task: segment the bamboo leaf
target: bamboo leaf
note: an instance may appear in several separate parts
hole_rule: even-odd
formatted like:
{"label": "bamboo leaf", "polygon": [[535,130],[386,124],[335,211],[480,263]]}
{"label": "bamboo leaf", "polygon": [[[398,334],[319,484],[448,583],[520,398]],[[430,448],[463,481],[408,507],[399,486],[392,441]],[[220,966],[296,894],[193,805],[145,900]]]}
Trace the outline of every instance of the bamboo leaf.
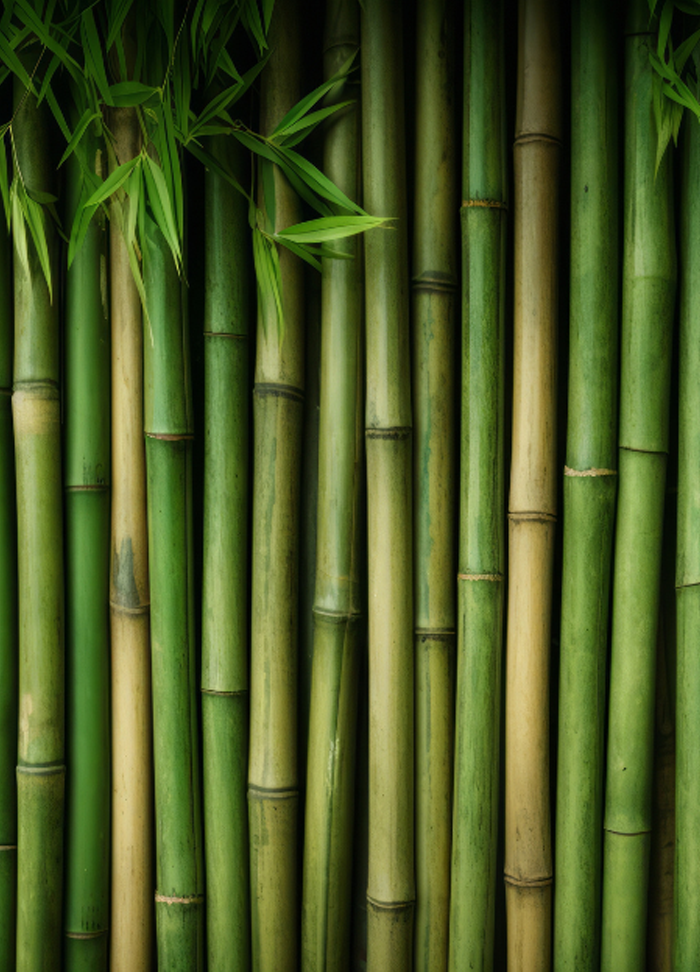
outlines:
{"label": "bamboo leaf", "polygon": [[359,205],[351,200],[318,169],[302,156],[285,146],[275,146],[276,150],[287,163],[314,192],[338,206],[342,208],[361,215],[367,215]]}
{"label": "bamboo leaf", "polygon": [[171,201],[162,169],[147,155],[147,164],[144,169],[145,183],[149,201],[157,225],[167,242],[179,272],[181,264],[181,254],[175,218]]}
{"label": "bamboo leaf", "polygon": [[657,45],[657,50],[659,57],[663,58],[667,43],[671,25],[673,13],[673,0],[665,0],[663,8],[659,19],[659,23]]}
{"label": "bamboo leaf", "polygon": [[311,220],[291,226],[275,234],[275,238],[283,242],[310,243],[321,243],[349,237],[379,226],[386,222],[382,217],[366,216],[334,216]]}
{"label": "bamboo leaf", "polygon": [[12,72],[21,82],[28,89],[33,92],[34,88],[30,77],[16,54],[4,35],[0,34],[0,58],[9,68]]}
{"label": "bamboo leaf", "polygon": [[130,9],[133,4],[134,0],[119,0],[114,7],[106,42],[106,49],[108,52],[119,36],[125,19]]}
{"label": "bamboo leaf", "polygon": [[11,204],[8,178],[7,155],[4,132],[0,141],[0,195],[2,199],[3,206],[8,228],[10,227],[11,213]]}
{"label": "bamboo leaf", "polygon": [[273,311],[276,315],[278,324],[278,333],[281,341],[284,333],[284,316],[283,318],[281,271],[279,263],[279,258],[275,245],[256,227],[253,231],[253,253],[258,291],[262,312],[263,327],[266,327],[267,321]]}
{"label": "bamboo leaf", "polygon": [[83,42],[86,66],[99,91],[102,98],[106,105],[113,107],[113,103],[105,70],[103,54],[91,6],[82,13],[81,26],[81,34]]}
{"label": "bamboo leaf", "polygon": [[60,168],[63,164],[76,149],[85,132],[92,121],[102,117],[100,113],[94,112],[89,108],[87,108],[80,119],[64,153],[59,162],[58,167]]}
{"label": "bamboo leaf", "polygon": [[264,25],[265,32],[268,33],[274,6],[275,0],[262,0]]}
{"label": "bamboo leaf", "polygon": [[135,166],[139,164],[141,160],[141,156],[136,156],[116,168],[90,197],[85,204],[88,207],[98,205],[106,200],[118,189],[122,186]]}
{"label": "bamboo leaf", "polygon": [[691,35],[678,46],[675,53],[675,60],[678,71],[681,72],[684,68],[689,56],[691,55],[700,38],[700,29]]}
{"label": "bamboo leaf", "polygon": [[69,142],[71,138],[71,132],[58,102],[52,89],[48,88],[45,96],[53,115],[66,141]]}
{"label": "bamboo leaf", "polygon": [[[298,121],[287,127],[283,133],[279,133],[275,138],[277,140],[283,139],[285,145],[289,146],[296,145],[324,120],[339,111],[355,103],[355,99],[351,99],[323,108],[311,113]],[[289,137],[299,133],[301,137],[294,139]]]}
{"label": "bamboo leaf", "polygon": [[47,284],[50,301],[53,299],[51,264],[46,233],[44,212],[40,204],[29,196],[25,194],[23,209],[25,213],[26,219],[35,247],[41,268]]}
{"label": "bamboo leaf", "polygon": [[280,238],[279,242],[287,248],[288,250],[320,272],[322,268],[321,262],[319,258],[320,254],[316,251],[310,248],[289,240]]}
{"label": "bamboo leaf", "polygon": [[124,81],[113,84],[110,89],[112,99],[115,107],[133,107],[145,104],[152,98],[159,93],[159,89],[136,81]]}
{"label": "bamboo leaf", "polygon": [[78,209],[71,231],[68,248],[67,263],[69,269],[72,264],[74,258],[81,248],[91,221],[98,208],[98,205],[90,206],[84,205]]}
{"label": "bamboo leaf", "polygon": [[335,75],[323,83],[302,99],[288,111],[269,136],[271,140],[286,133],[290,126],[301,119],[323,96],[347,76],[357,55],[356,50],[344,63]]}
{"label": "bamboo leaf", "polygon": [[244,0],[243,6],[241,12],[241,21],[249,34],[257,43],[260,54],[264,51],[268,49],[267,36],[262,24],[256,0]]}
{"label": "bamboo leaf", "polygon": [[18,188],[21,184],[18,178],[14,178],[12,185],[11,197],[12,203],[12,226],[15,249],[20,263],[24,268],[27,275],[29,275],[29,265],[25,223],[24,216],[19,198],[19,192]]}
{"label": "bamboo leaf", "polygon": [[217,159],[195,142],[187,142],[187,149],[203,164],[222,178],[252,202],[250,193],[244,189],[234,175],[224,168]]}
{"label": "bamboo leaf", "polygon": [[273,164],[268,161],[263,159],[260,164],[261,178],[265,208],[265,228],[267,232],[273,234],[276,221],[276,193]]}

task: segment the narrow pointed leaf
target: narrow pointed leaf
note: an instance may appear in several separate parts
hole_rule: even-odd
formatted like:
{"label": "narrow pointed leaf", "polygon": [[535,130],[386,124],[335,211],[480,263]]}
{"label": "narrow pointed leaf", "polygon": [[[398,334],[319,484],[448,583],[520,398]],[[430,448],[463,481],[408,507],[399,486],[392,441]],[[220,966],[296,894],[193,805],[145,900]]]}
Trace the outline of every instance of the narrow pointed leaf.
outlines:
{"label": "narrow pointed leaf", "polygon": [[105,201],[118,189],[122,186],[135,166],[141,161],[141,156],[137,156],[121,165],[114,170],[95,192],[90,196],[85,205],[88,207],[97,205]]}
{"label": "narrow pointed leaf", "polygon": [[366,216],[334,216],[311,220],[291,226],[277,233],[275,237],[285,242],[308,243],[320,243],[344,238],[358,234],[381,225],[386,221],[382,217]]}

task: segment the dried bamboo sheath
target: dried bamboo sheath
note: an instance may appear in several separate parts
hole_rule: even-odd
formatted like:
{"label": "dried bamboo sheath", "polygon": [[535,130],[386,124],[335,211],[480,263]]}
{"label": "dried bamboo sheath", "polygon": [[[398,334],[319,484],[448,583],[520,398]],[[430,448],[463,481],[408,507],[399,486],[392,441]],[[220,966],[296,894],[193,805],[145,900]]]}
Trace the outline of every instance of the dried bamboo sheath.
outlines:
{"label": "dried bamboo sheath", "polygon": [[550,967],[552,869],[549,797],[549,668],[553,547],[556,507],[556,396],[557,220],[560,144],[558,7],[552,0],[520,0],[515,169],[515,321],[512,459],[509,505],[509,577],[506,694],[506,833],[505,866],[509,968],[542,972]]}
{"label": "dried bamboo sheath", "polygon": [[[58,307],[55,276],[53,303],[31,239],[27,239],[27,265],[22,261],[16,246],[14,268],[15,326],[13,413],[16,459],[19,603],[20,692],[17,782],[18,817],[17,972],[34,972],[53,967],[61,949],[64,781],[64,628],[61,445],[60,441]],[[34,99],[18,85],[16,98],[23,100],[15,118],[14,135],[18,162],[29,190],[50,192],[50,161],[44,109],[37,109]],[[46,229],[55,274],[54,236],[47,222]]]}
{"label": "dried bamboo sheath", "polygon": [[[314,615],[314,641],[307,772],[302,928],[302,969],[306,972],[338,972],[349,967],[354,775],[360,645],[360,521],[359,508],[363,470],[361,320],[361,266],[358,259],[359,240],[352,238],[339,244],[352,260],[326,260],[323,265],[320,400],[318,507]],[[324,151],[324,171],[351,199],[359,196],[359,110],[355,107],[339,115],[327,129]],[[325,36],[324,75],[331,77],[353,53],[359,42],[359,12],[353,0],[334,0],[328,4]],[[338,91],[334,96],[343,101],[348,91]]]}
{"label": "dried bamboo sheath", "polygon": [[[152,730],[146,483],[143,406],[143,338],[141,307],[121,229],[127,214],[115,211],[123,204],[113,199],[110,227],[111,362],[112,374],[112,484],[110,584],[111,697],[112,737],[112,842],[111,871],[110,968],[114,972],[150,969],[154,924]],[[114,110],[111,121],[117,159],[120,165],[137,154],[141,143],[138,121],[132,109]]]}
{"label": "dried bamboo sheath", "polygon": [[[282,249],[280,253],[284,315],[283,334],[275,313],[259,318],[254,397],[253,561],[252,572],[250,718],[250,745],[248,779],[251,885],[252,955],[254,972],[296,970],[299,959],[297,701],[297,578],[303,396],[303,272],[298,259]],[[298,98],[300,83],[300,25],[296,0],[277,2],[270,30],[272,54],[262,77],[261,130],[269,133]],[[278,230],[299,221],[298,201],[283,175],[275,170],[276,212],[267,214]]]}
{"label": "dried bamboo sheath", "polygon": [[614,20],[609,3],[584,1],[574,4],[572,22],[572,119],[570,352],[567,460],[564,482],[564,529],[559,706],[554,954],[556,970],[598,970],[600,950],[600,909],[606,664],[612,552],[617,474],[618,275],[617,132],[618,128],[617,73]]}

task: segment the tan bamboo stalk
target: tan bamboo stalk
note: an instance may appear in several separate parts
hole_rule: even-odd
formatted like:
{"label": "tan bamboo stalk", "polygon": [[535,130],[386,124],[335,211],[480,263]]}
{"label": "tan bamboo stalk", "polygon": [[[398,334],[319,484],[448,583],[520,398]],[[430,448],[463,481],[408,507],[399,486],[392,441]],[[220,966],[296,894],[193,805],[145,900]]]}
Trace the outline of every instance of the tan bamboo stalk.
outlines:
{"label": "tan bamboo stalk", "polygon": [[[112,367],[112,538],[110,585],[110,613],[112,684],[112,869],[111,885],[110,966],[112,972],[141,972],[151,967],[154,919],[152,735],[145,452],[143,426],[143,340],[140,299],[134,283],[118,214],[113,210],[110,235]],[[140,138],[137,116],[131,108],[113,111],[111,121],[118,164],[138,154]],[[113,209],[122,204],[114,200]]]}
{"label": "tan bamboo stalk", "polygon": [[514,168],[515,316],[512,457],[509,505],[509,576],[506,685],[506,784],[505,861],[509,970],[544,972],[550,967],[552,871],[549,782],[549,670],[553,548],[556,508],[556,438],[557,205],[560,149],[560,97],[558,5],[554,0],[521,0],[519,7],[518,74]]}
{"label": "tan bamboo stalk", "polygon": [[[250,747],[248,789],[251,865],[251,904],[253,969],[257,972],[290,972],[299,966],[299,915],[298,818],[299,802],[297,716],[298,659],[297,655],[299,494],[303,408],[303,268],[298,259],[284,249],[280,253],[284,323],[281,328],[271,299],[260,308],[258,321],[254,400],[253,540],[250,699]],[[261,131],[268,134],[298,99],[301,67],[300,12],[296,0],[277,0],[270,28],[271,55],[262,77]],[[276,211],[267,215],[277,231],[299,221],[298,200],[278,169],[274,170]]]}
{"label": "tan bamboo stalk", "polygon": [[369,700],[369,863],[367,897],[367,960],[369,972],[405,972],[413,967],[414,863],[414,683],[412,540],[412,422],[410,394],[403,73],[401,5],[391,0],[366,0],[362,16],[363,168],[364,206],[369,213],[396,218],[392,228],[371,230],[365,240],[366,349],[367,353],[366,430],[368,544]]}
{"label": "tan bamboo stalk", "polygon": [[413,381],[415,440],[414,456],[416,749],[416,900],[414,960],[416,972],[446,969],[448,953],[454,728],[455,572],[456,486],[457,470],[456,427],[456,316],[458,307],[457,184],[457,131],[455,123],[455,7],[446,0],[418,5],[416,31],[416,130],[412,305],[413,327]]}

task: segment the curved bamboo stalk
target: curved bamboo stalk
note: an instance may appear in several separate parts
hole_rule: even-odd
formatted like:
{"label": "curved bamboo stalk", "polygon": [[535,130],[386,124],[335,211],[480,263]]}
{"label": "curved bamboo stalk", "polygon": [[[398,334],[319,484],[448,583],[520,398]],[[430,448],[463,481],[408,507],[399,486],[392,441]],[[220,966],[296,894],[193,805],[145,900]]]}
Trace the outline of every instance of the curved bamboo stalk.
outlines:
{"label": "curved bamboo stalk", "polygon": [[[120,225],[125,218],[115,210],[123,204],[113,199],[110,226],[110,272],[112,383],[112,476],[110,604],[112,753],[112,824],[110,962],[111,972],[130,972],[150,969],[153,943],[153,806],[151,680],[145,451],[143,435],[143,340],[140,303]],[[117,162],[122,163],[135,156],[140,148],[140,130],[133,109],[114,110],[110,122]]]}
{"label": "curved bamboo stalk", "polygon": [[[314,638],[307,770],[302,921],[302,969],[306,972],[338,972],[349,967],[352,864],[353,804],[360,638],[360,612],[359,513],[362,452],[361,269],[358,257],[359,241],[353,237],[340,245],[352,260],[327,260],[323,262],[318,497]],[[358,110],[355,106],[336,117],[327,130],[324,149],[324,172],[352,199],[359,197],[359,139]],[[327,5],[324,45],[324,75],[331,78],[357,49],[359,38],[359,11],[354,0],[332,0]],[[344,100],[348,94],[338,91],[336,100]]]}
{"label": "curved bamboo stalk", "polygon": [[505,553],[503,518],[505,502],[504,444],[504,373],[506,194],[505,100],[502,4],[481,0],[472,4],[465,16],[465,96],[462,231],[463,294],[462,355],[461,512],[458,587],[458,628],[457,707],[451,913],[450,926],[450,969],[470,967],[487,970],[493,967],[495,908]]}
{"label": "curved bamboo stalk", "polygon": [[[107,233],[103,215],[94,217],[81,248],[68,271],[66,281],[65,384],[66,631],[68,776],[66,790],[66,881],[64,918],[66,971],[77,969],[106,970],[108,961],[110,789],[109,668],[110,419],[110,356],[107,275]],[[68,170],[68,207],[71,221],[80,199],[81,183],[79,160],[72,158]],[[86,161],[101,176],[102,155],[94,135],[88,130],[82,140]]]}
{"label": "curved bamboo stalk", "polygon": [[415,588],[416,874],[416,903],[414,960],[416,972],[447,968],[448,949],[454,724],[455,558],[456,483],[455,334],[458,282],[457,251],[457,170],[455,124],[455,21],[453,4],[444,1],[418,5],[416,32],[416,180],[412,295],[413,339]]}
{"label": "curved bamboo stalk", "polygon": [[556,337],[558,228],[557,224],[560,139],[558,5],[550,0],[521,0],[519,7],[518,74],[515,163],[515,305],[513,435],[509,508],[509,578],[506,689],[506,782],[505,861],[509,969],[546,972],[551,963],[551,908],[552,874],[549,793],[549,669],[553,547],[556,510]]}
{"label": "curved bamboo stalk", "polygon": [[[19,605],[19,726],[17,783],[18,813],[17,972],[34,972],[53,967],[61,951],[61,921],[63,872],[64,760],[64,605],[62,495],[59,387],[59,340],[55,248],[49,219],[44,220],[54,283],[54,297],[52,302],[34,245],[27,232],[25,263],[15,245],[14,276],[15,318],[14,379],[12,402],[16,457]],[[13,128],[18,166],[28,191],[51,192],[48,129],[45,108],[38,109],[34,98],[16,85],[18,107]]]}
{"label": "curved bamboo stalk", "polygon": [[655,174],[657,135],[651,108],[651,67],[648,56],[655,43],[653,34],[647,33],[648,6],[641,0],[630,3],[627,27],[626,60],[625,188],[619,456],[619,493],[615,544],[609,726],[606,787],[603,890],[602,969],[617,972],[643,967],[645,956],[653,758],[654,684],[667,452],[671,353],[676,267],[671,171],[668,154]]}
{"label": "curved bamboo stalk", "polygon": [[[250,737],[248,795],[251,859],[252,958],[254,972],[293,972],[299,962],[298,773],[297,705],[298,661],[297,655],[299,494],[303,405],[303,269],[298,259],[286,250],[280,250],[284,328],[283,335],[270,301],[259,312],[254,397],[253,546],[251,636]],[[277,0],[270,28],[271,55],[262,77],[261,131],[269,133],[299,97],[301,56],[299,11],[295,0]],[[276,212],[267,214],[278,230],[299,221],[298,199],[280,172],[275,170]]]}
{"label": "curved bamboo stalk", "polygon": [[410,969],[412,963],[415,890],[414,861],[414,694],[412,508],[412,422],[410,396],[405,160],[401,7],[392,0],[366,0],[362,20],[363,161],[364,205],[368,212],[397,219],[392,230],[372,229],[365,239],[367,342],[366,438],[369,572],[369,864],[367,898],[367,961],[370,972]]}
{"label": "curved bamboo stalk", "polygon": [[[249,237],[246,199],[215,173],[207,171],[205,189],[206,266],[204,318],[205,357],[204,506],[202,624],[202,716],[205,855],[207,886],[207,953],[210,972],[229,969],[233,958],[241,970],[249,967],[250,943],[249,858],[246,792],[248,745],[248,501],[249,408],[248,287]],[[248,158],[235,140],[217,137],[211,151],[245,183]]]}
{"label": "curved bamboo stalk", "polygon": [[18,701],[16,501],[14,468],[15,462],[11,403],[12,387],[13,318],[12,313],[12,264],[10,240],[6,232],[0,231],[0,469],[4,470],[0,478],[0,620],[0,968],[13,969],[15,962],[16,889],[17,871],[17,785],[16,780]]}
{"label": "curved bamboo stalk", "polygon": [[554,948],[556,970],[596,971],[599,965],[606,662],[616,487],[618,336],[618,264],[617,145],[618,117],[615,15],[608,2],[576,2],[572,18],[572,141],[570,351],[567,456],[564,484],[564,522],[557,795],[557,823]]}

